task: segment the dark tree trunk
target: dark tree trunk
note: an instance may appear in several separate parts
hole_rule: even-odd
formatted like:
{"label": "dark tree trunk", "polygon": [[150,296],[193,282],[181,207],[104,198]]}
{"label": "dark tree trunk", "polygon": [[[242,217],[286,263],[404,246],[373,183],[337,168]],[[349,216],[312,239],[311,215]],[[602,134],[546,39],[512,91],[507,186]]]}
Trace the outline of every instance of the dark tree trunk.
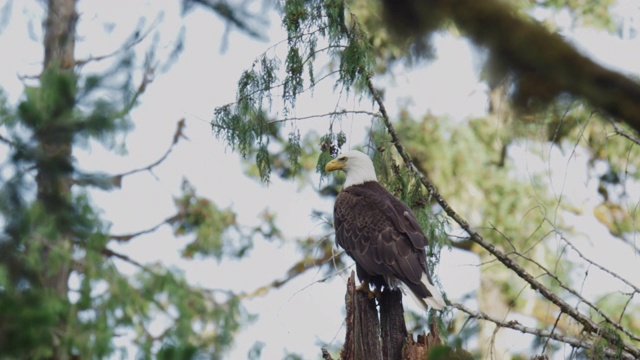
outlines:
{"label": "dark tree trunk", "polygon": [[[378,313],[374,299],[370,299],[368,295],[360,291],[356,291],[354,274],[353,271],[347,283],[346,304],[346,332],[345,343],[340,355],[341,360],[426,360],[431,347],[441,343],[437,329],[433,321],[430,327],[430,333],[418,335],[417,341],[407,333],[402,302],[402,293],[398,290],[387,290],[383,291],[379,300],[380,312],[380,321],[378,321]],[[325,360],[333,359],[326,350],[322,348],[322,355]]]}
{"label": "dark tree trunk", "polygon": [[[42,259],[46,274],[42,282],[44,286],[53,290],[60,295],[67,296],[70,265],[62,265],[54,269],[47,269],[50,250],[56,245],[67,248],[71,252],[69,221],[70,205],[72,159],[71,160],[72,132],[63,124],[69,121],[65,117],[71,116],[75,103],[70,101],[67,108],[59,111],[58,117],[48,120],[45,125],[36,130],[35,138],[38,143],[39,159],[37,166],[38,172],[36,176],[37,190],[37,198],[49,215],[55,218],[55,222],[59,233],[57,239],[42,239],[45,243],[42,254]],[[44,24],[45,31],[44,48],[44,70],[55,68],[62,72],[73,72],[76,24],[78,16],[76,12],[76,0],[49,0],[47,17]]]}
{"label": "dark tree trunk", "polygon": [[[61,109],[36,130],[34,137],[38,145],[38,160],[36,166],[37,199],[47,213],[55,222],[57,232],[55,236],[42,236],[34,241],[42,241],[40,255],[43,268],[40,285],[53,293],[62,301],[66,301],[69,289],[68,282],[71,271],[71,263],[56,260],[56,251],[72,252],[71,217],[71,201],[72,143],[73,135],[68,126],[68,117],[72,116],[75,105],[75,93],[71,89],[69,101],[65,104],[66,108]],[[47,5],[47,15],[44,25],[44,52],[43,73],[49,70],[72,73],[74,69],[75,32],[78,15],[76,11],[76,0],[48,0]],[[51,346],[52,353],[51,359],[67,358],[64,342],[67,320],[67,314],[61,313],[54,331]]]}
{"label": "dark tree trunk", "polygon": [[407,339],[407,332],[404,317],[404,311],[402,301],[402,292],[398,290],[385,289],[382,293],[379,303],[380,307],[380,315],[383,359],[402,359],[402,354],[403,348]]}
{"label": "dark tree trunk", "polygon": [[347,314],[346,319],[346,327],[347,331],[345,340],[345,344],[341,353],[341,359],[360,359],[383,360],[380,343],[380,331],[375,299],[371,299],[364,293],[356,290],[354,273],[352,272],[347,284],[347,291],[345,298]]}

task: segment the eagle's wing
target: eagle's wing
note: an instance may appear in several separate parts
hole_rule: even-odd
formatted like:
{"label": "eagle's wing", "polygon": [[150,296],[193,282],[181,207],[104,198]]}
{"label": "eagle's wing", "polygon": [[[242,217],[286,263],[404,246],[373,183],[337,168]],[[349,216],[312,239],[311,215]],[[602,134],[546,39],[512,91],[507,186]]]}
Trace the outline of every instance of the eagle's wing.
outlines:
{"label": "eagle's wing", "polygon": [[365,272],[370,275],[392,276],[403,282],[422,299],[431,294],[423,284],[423,276],[427,276],[430,281],[426,265],[425,248],[428,242],[409,207],[397,199],[375,181],[357,186],[351,186],[343,190],[335,201],[334,216],[336,232],[336,240]]}

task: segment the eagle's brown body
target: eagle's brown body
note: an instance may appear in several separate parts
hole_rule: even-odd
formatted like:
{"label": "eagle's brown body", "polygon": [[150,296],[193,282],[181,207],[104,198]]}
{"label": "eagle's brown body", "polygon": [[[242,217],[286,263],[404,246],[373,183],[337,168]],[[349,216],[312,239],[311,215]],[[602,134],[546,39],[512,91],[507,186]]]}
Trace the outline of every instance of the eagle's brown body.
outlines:
{"label": "eagle's brown body", "polygon": [[425,249],[429,241],[424,235],[411,209],[404,203],[398,200],[377,182],[370,181],[359,185],[353,185],[342,190],[337,197],[334,208],[334,218],[337,243],[355,260],[357,273],[361,281],[366,281],[378,287],[387,286],[398,287],[397,280],[402,281],[417,297],[424,298],[433,296],[421,281],[425,272],[431,282],[426,265]]}
{"label": "eagle's brown body", "polygon": [[377,182],[374,167],[369,157],[359,151],[348,151],[325,165],[326,171],[343,170],[347,176],[344,187],[337,197],[334,207],[334,223],[337,244],[346,250],[347,254],[354,259],[358,276],[361,281],[372,284],[378,288],[386,287],[401,288],[411,295],[425,308],[443,309],[446,305],[439,290],[434,285],[427,267],[425,250],[429,243],[411,209],[404,203],[395,197]]}

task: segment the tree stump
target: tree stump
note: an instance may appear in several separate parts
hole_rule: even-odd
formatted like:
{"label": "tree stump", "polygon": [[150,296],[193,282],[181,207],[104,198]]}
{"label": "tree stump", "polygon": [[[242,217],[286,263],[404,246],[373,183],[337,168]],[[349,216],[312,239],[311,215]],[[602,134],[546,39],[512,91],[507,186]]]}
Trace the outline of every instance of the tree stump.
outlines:
{"label": "tree stump", "polygon": [[[432,346],[442,344],[434,321],[430,326],[430,334],[419,334],[416,341],[407,331],[404,319],[404,311],[402,303],[402,294],[400,290],[385,289],[378,300],[380,308],[380,318],[376,306],[376,299],[370,299],[364,292],[356,291],[354,271],[347,281],[347,291],[345,296],[346,310],[346,331],[345,342],[340,354],[340,359],[345,360],[424,360],[428,358],[428,352]],[[322,352],[323,360],[333,360],[324,348]]]}

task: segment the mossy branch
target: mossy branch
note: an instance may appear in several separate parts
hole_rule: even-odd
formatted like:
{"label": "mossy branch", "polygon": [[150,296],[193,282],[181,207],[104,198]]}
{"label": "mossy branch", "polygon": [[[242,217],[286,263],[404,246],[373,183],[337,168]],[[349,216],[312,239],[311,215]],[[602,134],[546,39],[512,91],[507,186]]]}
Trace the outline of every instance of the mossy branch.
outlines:
{"label": "mossy branch", "polygon": [[384,0],[384,15],[390,30],[403,37],[420,38],[439,29],[450,20],[469,38],[478,45],[489,50],[491,68],[495,71],[493,75],[496,81],[509,75],[514,82],[513,101],[521,108],[529,108],[547,104],[563,94],[570,94],[585,100],[596,108],[624,121],[631,127],[640,132],[640,83],[617,72],[605,68],[581,53],[557,34],[550,33],[543,25],[516,12],[508,3],[498,0],[460,0],[456,1],[434,0],[406,0],[398,1]]}

